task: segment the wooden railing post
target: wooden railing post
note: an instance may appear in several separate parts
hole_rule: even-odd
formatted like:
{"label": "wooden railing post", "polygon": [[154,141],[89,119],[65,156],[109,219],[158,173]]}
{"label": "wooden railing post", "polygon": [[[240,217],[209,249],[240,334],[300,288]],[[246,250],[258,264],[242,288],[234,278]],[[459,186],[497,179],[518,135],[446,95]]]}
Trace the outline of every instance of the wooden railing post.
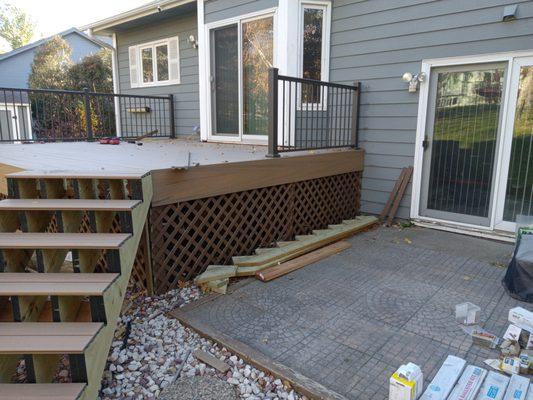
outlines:
{"label": "wooden railing post", "polygon": [[359,148],[358,126],[359,124],[359,111],[361,84],[360,82],[354,82],[355,90],[353,90],[352,109],[352,113],[351,136],[351,145],[355,148]]}
{"label": "wooden railing post", "polygon": [[90,102],[89,91],[88,87],[83,89],[84,95],[84,100],[85,120],[86,126],[87,140],[92,142],[93,138],[92,120],[91,115],[91,107]]}
{"label": "wooden railing post", "polygon": [[268,88],[269,92],[268,97],[268,150],[267,157],[279,157],[278,146],[278,76],[279,70],[276,68],[270,68],[268,78]]}

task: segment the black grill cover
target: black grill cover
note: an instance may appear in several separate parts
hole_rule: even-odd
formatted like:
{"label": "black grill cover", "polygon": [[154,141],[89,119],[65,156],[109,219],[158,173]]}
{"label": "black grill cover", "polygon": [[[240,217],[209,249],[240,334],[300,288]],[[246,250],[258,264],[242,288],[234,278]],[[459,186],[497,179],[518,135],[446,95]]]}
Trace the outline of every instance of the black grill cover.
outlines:
{"label": "black grill cover", "polygon": [[509,265],[505,276],[502,282],[504,286],[512,297],[519,300],[527,302],[533,302],[533,234],[524,234],[517,242],[513,257]]}

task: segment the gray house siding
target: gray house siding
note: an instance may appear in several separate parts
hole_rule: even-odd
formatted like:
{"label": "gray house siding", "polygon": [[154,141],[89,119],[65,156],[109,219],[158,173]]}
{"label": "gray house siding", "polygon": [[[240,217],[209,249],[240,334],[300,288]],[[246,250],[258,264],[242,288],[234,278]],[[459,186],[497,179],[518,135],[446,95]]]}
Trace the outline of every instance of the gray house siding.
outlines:
{"label": "gray house siding", "polygon": [[205,23],[210,23],[258,11],[278,6],[278,0],[207,0],[204,5]]}
{"label": "gray house siding", "polygon": [[[186,135],[194,133],[194,127],[200,125],[199,108],[198,61],[198,51],[188,41],[189,36],[193,35],[197,39],[197,24],[196,13],[177,18],[176,17],[160,22],[130,29],[126,31],[117,32],[117,51],[120,93],[125,94],[148,95],[163,95],[174,94],[176,135]],[[128,50],[129,46],[136,45],[174,36],[179,36],[180,66],[180,85],[174,85],[151,87],[131,88],[130,83],[129,61]]]}
{"label": "gray house siding", "polygon": [[[419,72],[422,59],[472,55],[533,49],[533,1],[499,0],[445,0],[439,1],[417,0],[374,0],[370,1],[350,0],[334,0],[333,5],[331,42],[330,81],[348,84],[357,80],[362,82],[360,132],[361,145],[366,151],[362,196],[362,208],[364,212],[379,213],[387,200],[402,167],[413,165],[414,155],[419,93],[408,93],[406,83],[400,79],[404,72]],[[517,21],[501,22],[503,9],[506,4],[519,4]],[[408,218],[411,199],[410,185],[399,209],[399,216]]]}
{"label": "gray house siding", "polygon": [[[27,84],[28,78],[31,72],[31,67],[35,53],[38,48],[33,48],[0,61],[0,87],[27,88]],[[64,38],[70,46],[72,50],[71,58],[73,62],[78,62],[87,55],[93,54],[101,50],[99,46],[77,34],[73,33],[64,36]]]}

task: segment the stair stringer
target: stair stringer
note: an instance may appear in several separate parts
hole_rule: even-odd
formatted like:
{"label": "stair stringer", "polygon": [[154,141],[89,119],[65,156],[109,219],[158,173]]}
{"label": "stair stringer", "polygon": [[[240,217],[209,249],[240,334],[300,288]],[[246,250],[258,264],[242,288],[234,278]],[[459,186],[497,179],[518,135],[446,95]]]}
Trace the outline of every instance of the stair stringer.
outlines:
{"label": "stair stringer", "polygon": [[104,297],[107,319],[107,323],[88,347],[85,352],[85,360],[86,364],[88,385],[82,395],[81,399],[86,400],[95,400],[101,385],[102,377],[120,313],[133,266],[145,223],[149,212],[152,195],[152,182],[151,175],[146,175],[142,180],[143,203],[132,210],[132,218],[134,235],[122,245],[119,251],[120,256],[121,274],[120,276],[105,293]]}

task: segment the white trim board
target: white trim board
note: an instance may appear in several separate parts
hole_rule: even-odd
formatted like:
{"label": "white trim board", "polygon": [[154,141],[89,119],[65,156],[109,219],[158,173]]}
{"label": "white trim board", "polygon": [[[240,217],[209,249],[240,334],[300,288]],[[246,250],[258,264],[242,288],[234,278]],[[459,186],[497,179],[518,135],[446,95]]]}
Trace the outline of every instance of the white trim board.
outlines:
{"label": "white trim board", "polygon": [[[420,86],[415,146],[414,169],[411,202],[410,217],[419,222],[425,222],[451,225],[466,229],[474,229],[484,232],[490,232],[496,229],[508,231],[513,231],[516,224],[497,220],[497,213],[503,209],[502,198],[505,194],[505,185],[507,168],[503,167],[506,158],[510,152],[510,146],[511,140],[505,140],[511,122],[509,114],[514,114],[509,108],[513,103],[512,95],[517,93],[513,88],[516,83],[511,80],[517,76],[514,69],[515,60],[524,57],[533,57],[533,51],[516,51],[479,55],[465,56],[422,60],[421,70],[428,78]],[[490,225],[486,227],[447,221],[426,217],[420,215],[420,203],[422,180],[422,172],[424,157],[424,150],[422,146],[426,130],[431,72],[432,68],[448,66],[471,65],[489,63],[502,62],[507,63],[507,75],[505,79],[506,90],[502,99],[502,124],[495,157],[496,167],[494,173],[496,178],[493,192],[494,200],[490,216]]]}

